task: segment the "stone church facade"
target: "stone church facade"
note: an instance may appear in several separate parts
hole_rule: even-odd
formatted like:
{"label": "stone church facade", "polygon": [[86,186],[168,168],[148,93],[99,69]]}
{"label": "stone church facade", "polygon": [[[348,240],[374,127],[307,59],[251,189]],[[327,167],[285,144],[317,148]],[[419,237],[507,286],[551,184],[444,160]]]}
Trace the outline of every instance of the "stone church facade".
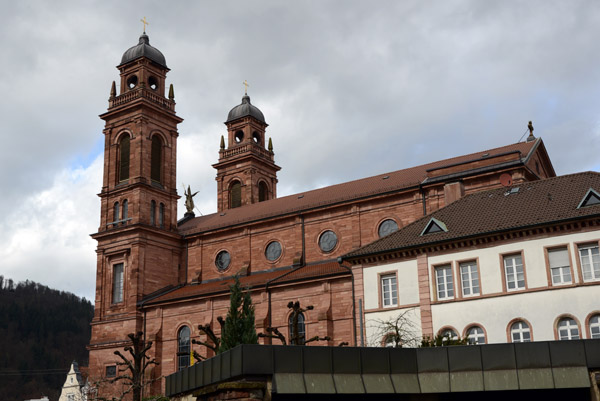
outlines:
{"label": "stone church facade", "polygon": [[[173,89],[166,86],[167,64],[162,53],[150,45],[148,35],[142,34],[137,45],[126,51],[119,65],[120,85],[112,84],[108,110],[100,116],[105,122],[104,176],[101,191],[100,227],[92,237],[98,241],[95,308],[90,345],[90,380],[114,377],[116,371],[114,351],[127,346],[126,334],[142,330],[153,343],[152,354],[161,363],[149,374],[155,378],[166,376],[188,365],[190,347],[203,356],[210,355],[204,348],[190,344],[192,339],[207,340],[197,331],[198,324],[209,325],[219,334],[218,316],[225,317],[229,303],[229,285],[237,274],[244,286],[250,287],[259,333],[269,326],[278,328],[284,335],[289,336],[289,301],[300,301],[302,306],[315,306],[302,315],[305,337],[330,336],[322,345],[361,345],[364,329],[362,270],[340,262],[338,258],[372,242],[468,194],[502,186],[508,179],[514,184],[556,176],[542,140],[530,135],[526,141],[288,196],[277,198],[277,166],[264,115],[245,94],[226,119],[227,139],[222,138],[216,170],[218,212],[198,217],[189,212],[177,222],[176,169],[178,126],[182,119],[176,114]],[[148,391],[162,393],[164,384],[158,379]]]}

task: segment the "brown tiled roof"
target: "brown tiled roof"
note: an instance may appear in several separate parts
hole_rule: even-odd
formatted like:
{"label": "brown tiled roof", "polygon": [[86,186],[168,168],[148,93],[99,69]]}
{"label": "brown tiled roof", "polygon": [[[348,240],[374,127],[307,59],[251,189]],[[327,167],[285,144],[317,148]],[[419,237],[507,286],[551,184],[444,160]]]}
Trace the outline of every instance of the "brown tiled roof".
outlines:
{"label": "brown tiled roof", "polygon": [[[269,282],[273,285],[314,279],[318,279],[345,274],[349,274],[348,270],[342,267],[335,261],[328,261],[294,268],[291,267],[274,271],[263,272],[259,272],[246,276],[240,276],[240,282],[243,287],[256,288],[264,287]],[[198,298],[206,296],[228,293],[230,287],[234,281],[233,276],[229,278],[197,284],[191,284],[169,290],[163,294],[143,302],[144,305],[152,305],[160,303]]]}
{"label": "brown tiled roof", "polygon": [[496,156],[512,152],[520,152],[524,160],[542,140],[538,140],[530,142],[522,142],[501,147],[439,161],[423,165],[374,176],[288,196],[228,210],[223,213],[216,213],[195,218],[185,222],[179,226],[179,232],[184,235],[198,233],[279,216],[370,196],[374,196],[404,189],[417,185],[426,179],[429,171],[447,166],[482,160],[492,159]]}
{"label": "brown tiled roof", "polygon": [[[459,239],[475,237],[514,230],[559,223],[583,218],[600,217],[600,204],[578,208],[578,206],[591,187],[600,194],[600,172],[584,172],[525,183],[508,188],[504,188],[470,194],[433,213],[420,219],[389,235],[363,247],[357,249],[343,256],[345,260],[436,244]],[[446,225],[447,231],[443,231],[421,235],[433,217]]]}

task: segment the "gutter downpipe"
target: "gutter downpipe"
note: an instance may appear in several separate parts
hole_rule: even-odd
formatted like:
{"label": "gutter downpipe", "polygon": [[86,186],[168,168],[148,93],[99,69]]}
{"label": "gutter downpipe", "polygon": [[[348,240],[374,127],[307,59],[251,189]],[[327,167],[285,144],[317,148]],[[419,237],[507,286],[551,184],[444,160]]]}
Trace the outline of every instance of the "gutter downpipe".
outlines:
{"label": "gutter downpipe", "polygon": [[419,191],[421,195],[422,199],[423,215],[424,216],[428,215],[427,214],[426,207],[426,200],[424,190],[422,184],[423,183],[419,183]]}
{"label": "gutter downpipe", "polygon": [[[339,265],[347,270],[351,274],[352,280],[352,308],[353,324],[353,328],[354,346],[357,346],[357,342],[356,321],[356,311],[355,294],[355,290],[354,275],[352,270],[351,267],[350,267],[343,265],[343,261],[342,257],[338,257],[337,261]],[[361,331],[361,335],[362,337],[362,333]]]}

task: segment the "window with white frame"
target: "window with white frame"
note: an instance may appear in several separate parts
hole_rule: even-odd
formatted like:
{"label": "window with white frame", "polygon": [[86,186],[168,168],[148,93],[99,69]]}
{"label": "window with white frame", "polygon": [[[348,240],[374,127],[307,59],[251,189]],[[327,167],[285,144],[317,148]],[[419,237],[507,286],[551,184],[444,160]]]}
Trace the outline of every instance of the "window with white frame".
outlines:
{"label": "window with white frame", "polygon": [[511,335],[512,342],[516,343],[519,342],[531,342],[531,332],[530,328],[526,322],[522,321],[517,321],[511,325],[510,331]]}
{"label": "window with white frame", "polygon": [[437,295],[437,300],[449,299],[454,297],[453,277],[451,265],[446,265],[444,266],[440,266],[435,268]]}
{"label": "window with white frame", "polygon": [[450,329],[445,329],[445,330],[441,332],[442,340],[443,343],[445,343],[451,340],[458,340],[458,335],[454,330]]}
{"label": "window with white frame", "polygon": [[579,251],[582,270],[583,276],[584,281],[596,281],[600,280],[600,255],[599,250],[598,243],[592,243],[579,246]]}
{"label": "window with white frame", "polygon": [[460,262],[460,270],[462,289],[462,295],[466,297],[480,294],[480,288],[478,272],[476,261],[470,261],[466,262]]}
{"label": "window with white frame", "polygon": [[118,263],[113,265],[113,284],[112,299],[112,303],[118,303],[123,302],[123,285],[124,267],[123,263]]}
{"label": "window with white frame", "polygon": [[382,307],[387,307],[398,306],[397,281],[395,274],[389,274],[387,275],[382,275],[380,279],[381,281]]}
{"label": "window with white frame", "polygon": [[592,316],[589,321],[590,334],[590,338],[595,339],[600,339],[600,314],[599,314]]}
{"label": "window with white frame", "polygon": [[552,280],[552,284],[555,285],[570,284],[572,281],[570,266],[569,256],[567,247],[548,249],[548,259]]}
{"label": "window with white frame", "polygon": [[522,258],[521,254],[515,254],[511,255],[506,255],[503,257],[506,283],[506,287],[508,291],[512,291],[526,288],[525,287],[525,279]]}
{"label": "window with white frame", "polygon": [[562,318],[558,323],[558,334],[559,340],[570,340],[579,339],[579,331],[578,326],[575,320],[571,318]]}
{"label": "window with white frame", "polygon": [[485,344],[485,335],[484,331],[481,327],[477,326],[473,326],[467,330],[467,339],[469,344]]}

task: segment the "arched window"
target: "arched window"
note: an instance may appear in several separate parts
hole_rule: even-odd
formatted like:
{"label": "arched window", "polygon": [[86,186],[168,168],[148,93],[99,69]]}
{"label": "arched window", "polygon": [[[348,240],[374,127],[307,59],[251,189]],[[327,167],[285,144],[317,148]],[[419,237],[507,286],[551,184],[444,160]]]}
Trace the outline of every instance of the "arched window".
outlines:
{"label": "arched window", "polygon": [[520,320],[515,322],[511,326],[510,331],[512,342],[516,343],[517,342],[531,342],[531,331],[529,325],[525,322]]}
{"label": "arched window", "polygon": [[235,181],[231,184],[229,194],[230,208],[236,208],[241,206],[241,184],[239,181]]}
{"label": "arched window", "polygon": [[160,203],[159,208],[159,226],[160,228],[164,228],[164,216],[165,212],[164,211],[165,207],[163,203]]}
{"label": "arched window", "polygon": [[126,200],[123,201],[122,210],[122,216],[123,224],[125,224],[128,217],[128,201]]}
{"label": "arched window", "polygon": [[590,337],[590,338],[595,339],[600,339],[600,314],[596,314],[589,319]]}
{"label": "arched window", "polygon": [[114,217],[113,221],[115,225],[120,219],[120,206],[119,202],[115,202],[114,207]]}
{"label": "arched window", "polygon": [[162,183],[161,179],[162,155],[162,141],[158,135],[154,135],[152,138],[151,153],[151,180],[157,182]]}
{"label": "arched window", "polygon": [[448,329],[443,330],[441,334],[443,339],[442,340],[443,343],[445,343],[451,340],[458,340],[458,334],[452,329],[448,328]]}
{"label": "arched window", "polygon": [[125,181],[129,179],[130,152],[130,139],[129,135],[124,135],[120,140],[118,148],[119,154],[118,177],[119,182]]}
{"label": "arched window", "polygon": [[467,339],[469,344],[485,344],[485,335],[484,331],[481,327],[477,326],[473,326],[467,330]]}
{"label": "arched window", "polygon": [[262,180],[259,184],[258,188],[259,190],[259,202],[262,202],[268,200],[268,189],[267,184],[263,181]]}
{"label": "arched window", "polygon": [[154,226],[156,225],[156,201],[152,200],[150,206],[150,224]]}
{"label": "arched window", "polygon": [[187,326],[183,326],[179,331],[178,336],[178,350],[177,355],[178,367],[177,365],[178,371],[190,366],[190,351],[191,353],[190,344],[190,330]]}
{"label": "arched window", "polygon": [[288,324],[289,328],[290,338],[290,344],[303,345],[306,339],[305,337],[306,333],[305,328],[305,319],[303,314],[299,313],[297,316],[297,333],[294,327],[294,323],[293,318],[294,314],[292,313],[289,318]]}
{"label": "arched window", "polygon": [[558,330],[558,340],[572,340],[580,338],[578,324],[574,319],[566,317],[568,318],[563,318],[559,320],[557,328]]}

